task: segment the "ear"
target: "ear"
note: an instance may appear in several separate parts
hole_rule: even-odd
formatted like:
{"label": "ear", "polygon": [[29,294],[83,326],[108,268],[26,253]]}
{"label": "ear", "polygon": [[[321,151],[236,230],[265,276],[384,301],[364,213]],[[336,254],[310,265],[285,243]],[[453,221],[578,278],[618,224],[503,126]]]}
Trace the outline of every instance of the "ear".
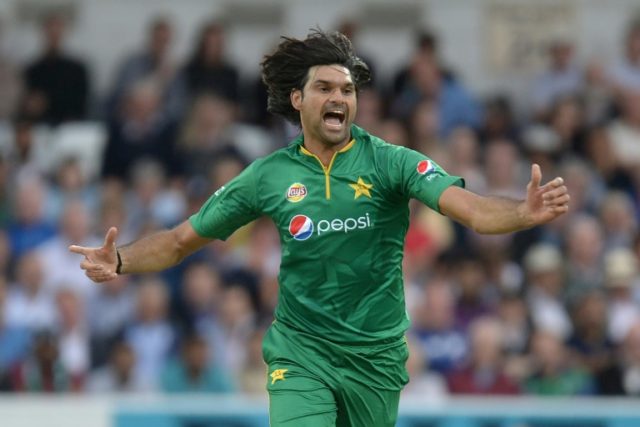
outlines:
{"label": "ear", "polygon": [[291,102],[292,105],[295,110],[300,111],[302,106],[302,90],[298,89],[293,89],[291,92],[290,96]]}

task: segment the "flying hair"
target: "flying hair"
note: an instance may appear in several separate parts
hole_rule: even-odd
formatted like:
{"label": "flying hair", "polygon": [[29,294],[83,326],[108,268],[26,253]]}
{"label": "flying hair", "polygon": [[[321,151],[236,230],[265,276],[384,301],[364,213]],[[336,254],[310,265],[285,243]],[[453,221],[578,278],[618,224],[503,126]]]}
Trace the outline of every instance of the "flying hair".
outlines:
{"label": "flying hair", "polygon": [[338,64],[345,67],[350,71],[356,90],[371,79],[369,68],[365,62],[355,55],[351,42],[345,35],[339,32],[326,33],[319,29],[312,29],[305,40],[284,37],[273,53],[265,56],[261,64],[262,70],[262,79],[267,88],[268,96],[268,103],[267,110],[272,113],[281,116],[295,124],[300,124],[299,112],[292,107],[290,95],[293,90],[302,90],[307,82],[309,69],[313,66]]}

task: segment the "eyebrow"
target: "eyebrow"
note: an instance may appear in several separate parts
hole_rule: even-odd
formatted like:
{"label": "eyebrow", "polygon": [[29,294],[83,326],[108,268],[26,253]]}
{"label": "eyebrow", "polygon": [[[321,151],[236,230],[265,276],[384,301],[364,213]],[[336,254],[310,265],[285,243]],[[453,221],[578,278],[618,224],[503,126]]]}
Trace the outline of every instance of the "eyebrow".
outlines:
{"label": "eyebrow", "polygon": [[[324,80],[317,80],[312,83],[315,85],[334,85],[338,84],[334,81]],[[346,86],[355,87],[355,84],[352,82],[348,82],[344,84],[341,86]]]}

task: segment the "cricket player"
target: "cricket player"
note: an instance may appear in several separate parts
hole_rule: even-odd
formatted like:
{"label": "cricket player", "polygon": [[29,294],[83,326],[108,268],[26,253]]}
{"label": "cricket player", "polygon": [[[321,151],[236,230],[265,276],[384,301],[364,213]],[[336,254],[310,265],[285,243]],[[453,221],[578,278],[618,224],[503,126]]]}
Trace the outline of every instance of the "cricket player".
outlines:
{"label": "cricket player", "polygon": [[243,225],[265,214],[273,220],[280,234],[282,257],[279,279],[279,299],[274,322],[264,337],[263,354],[268,370],[265,380],[270,400],[271,427],[390,427],[395,425],[401,388],[409,381],[404,364],[409,354],[404,336],[409,324],[404,301],[402,265],[404,239],[409,225],[409,202],[413,197],[438,212],[480,233],[508,233],[546,223],[568,211],[569,195],[561,177],[542,185],[540,168],[533,164],[525,201],[481,196],[465,190],[463,178],[449,175],[424,154],[387,143],[353,124],[359,87],[369,80],[369,67],[353,53],[351,42],[342,34],[313,31],[304,39],[283,38],[276,50],[262,61],[262,76],[269,93],[268,110],[301,126],[301,134],[290,145],[252,163],[238,176],[217,190],[197,213],[178,226],[121,246],[116,245],[117,230],[111,227],[101,248],[71,246],[69,250],[86,256],[81,265],[88,277],[97,282],[112,280],[119,274],[154,272],[169,268],[214,239],[225,239]]}

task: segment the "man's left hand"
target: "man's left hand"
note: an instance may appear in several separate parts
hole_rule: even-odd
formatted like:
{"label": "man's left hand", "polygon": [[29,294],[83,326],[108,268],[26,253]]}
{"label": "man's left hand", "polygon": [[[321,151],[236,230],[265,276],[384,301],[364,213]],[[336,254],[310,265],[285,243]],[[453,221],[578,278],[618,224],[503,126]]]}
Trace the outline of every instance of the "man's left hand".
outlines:
{"label": "man's left hand", "polygon": [[531,170],[531,179],[527,187],[527,194],[526,199],[520,207],[521,213],[527,222],[532,226],[544,224],[549,222],[568,211],[569,207],[570,196],[567,188],[564,184],[564,180],[560,177],[555,178],[541,187],[542,174],[539,164],[533,164]]}

